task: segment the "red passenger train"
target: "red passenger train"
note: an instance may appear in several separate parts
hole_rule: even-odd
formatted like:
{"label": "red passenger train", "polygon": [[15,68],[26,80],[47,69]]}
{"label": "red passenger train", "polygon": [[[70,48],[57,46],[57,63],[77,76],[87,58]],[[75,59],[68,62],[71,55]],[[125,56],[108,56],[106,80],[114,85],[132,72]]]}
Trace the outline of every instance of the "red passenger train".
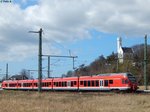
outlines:
{"label": "red passenger train", "polygon": [[[113,90],[122,91],[136,91],[138,88],[136,80],[134,76],[130,73],[111,73],[109,74],[101,74],[93,76],[88,76],[72,77],[58,78],[54,78],[42,79],[42,90],[71,90],[88,91],[109,91]],[[5,89],[25,90],[37,90],[38,88],[38,79],[34,79],[36,80],[7,80],[2,82],[2,88]]]}

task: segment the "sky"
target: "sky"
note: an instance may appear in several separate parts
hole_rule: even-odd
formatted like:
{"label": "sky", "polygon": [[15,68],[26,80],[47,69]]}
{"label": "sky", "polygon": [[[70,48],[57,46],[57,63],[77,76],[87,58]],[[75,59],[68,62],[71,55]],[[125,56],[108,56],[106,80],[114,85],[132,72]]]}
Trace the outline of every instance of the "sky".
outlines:
{"label": "sky", "polygon": [[[74,56],[79,56],[75,61],[75,67],[78,68],[82,64],[89,65],[90,63],[101,55],[103,55],[106,57],[112,53],[117,51],[117,37],[122,37],[124,47],[130,47],[134,45],[144,43],[144,35],[146,34],[150,35],[150,10],[149,6],[150,4],[150,0],[85,0],[12,0],[11,3],[0,2],[0,73],[2,78],[5,73],[5,67],[7,62],[9,65],[9,75],[19,74],[22,69],[34,70],[38,70],[38,34],[32,34],[27,32],[32,31],[38,31],[41,27],[43,30],[43,54],[55,55]],[[51,77],[58,77],[65,73],[69,70],[73,70],[72,59],[66,58],[51,58]],[[43,56],[43,70],[47,70],[47,58]],[[38,76],[36,72],[30,74],[36,78]],[[47,77],[47,74],[43,72],[43,77]],[[150,40],[148,37],[148,44],[150,44]]]}

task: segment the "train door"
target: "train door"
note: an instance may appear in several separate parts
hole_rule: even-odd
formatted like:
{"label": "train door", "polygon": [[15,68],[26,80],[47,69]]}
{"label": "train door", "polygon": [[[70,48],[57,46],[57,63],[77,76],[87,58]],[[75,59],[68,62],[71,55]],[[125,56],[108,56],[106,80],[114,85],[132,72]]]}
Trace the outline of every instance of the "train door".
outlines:
{"label": "train door", "polygon": [[68,81],[67,83],[67,87],[71,87],[71,81]]}
{"label": "train door", "polygon": [[103,90],[104,84],[104,80],[100,80],[99,82],[100,90]]}

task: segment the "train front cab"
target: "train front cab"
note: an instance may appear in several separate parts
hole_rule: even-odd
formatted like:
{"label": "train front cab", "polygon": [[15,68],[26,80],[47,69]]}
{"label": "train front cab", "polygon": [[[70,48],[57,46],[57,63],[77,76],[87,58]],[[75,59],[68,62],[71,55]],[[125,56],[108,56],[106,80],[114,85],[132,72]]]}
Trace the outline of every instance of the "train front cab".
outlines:
{"label": "train front cab", "polygon": [[[116,75],[108,76],[104,76],[103,81],[101,78],[100,81],[100,90],[108,90],[117,92],[122,91],[134,91],[132,90],[136,91],[137,87],[137,83],[133,83],[133,82],[132,80],[132,84],[128,77],[128,75],[124,74],[118,74]],[[133,79],[133,74],[132,77]]]}
{"label": "train front cab", "polygon": [[138,84],[136,80],[136,79],[132,74],[128,73],[127,75],[128,83],[129,88],[130,86],[130,91],[135,92],[138,88]]}
{"label": "train front cab", "polygon": [[138,89],[137,82],[135,78],[132,74],[128,73],[127,73],[123,75],[124,76],[119,79],[121,79],[120,82],[120,86],[119,90],[124,91],[130,92],[134,92]]}

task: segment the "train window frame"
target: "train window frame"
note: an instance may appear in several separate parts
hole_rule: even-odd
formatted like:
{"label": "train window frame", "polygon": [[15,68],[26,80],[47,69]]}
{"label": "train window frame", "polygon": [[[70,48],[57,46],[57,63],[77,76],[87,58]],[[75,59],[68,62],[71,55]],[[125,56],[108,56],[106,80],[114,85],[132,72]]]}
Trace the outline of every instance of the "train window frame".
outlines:
{"label": "train window frame", "polygon": [[125,79],[122,79],[122,84],[126,84],[125,81]]}
{"label": "train window frame", "polygon": [[113,80],[109,80],[109,84],[113,84]]}
{"label": "train window frame", "polygon": [[62,85],[62,87],[65,87],[65,82],[63,80]]}
{"label": "train window frame", "polygon": [[29,83],[29,87],[33,86],[32,85],[32,83]]}
{"label": "train window frame", "polygon": [[21,83],[18,83],[18,87],[21,87]]}
{"label": "train window frame", "polygon": [[96,87],[99,87],[99,81],[97,80],[94,82],[96,83]]}
{"label": "train window frame", "polygon": [[57,83],[56,81],[56,87],[60,86],[59,85],[58,81]]}
{"label": "train window frame", "polygon": [[47,83],[46,81],[46,87],[50,86],[49,85],[48,81]]}
{"label": "train window frame", "polygon": [[83,81],[83,84],[85,88],[87,85],[87,81]]}
{"label": "train window frame", "polygon": [[83,81],[80,81],[80,85],[83,85]]}
{"label": "train window frame", "polygon": [[37,87],[39,85],[36,83],[34,83],[34,86]]}
{"label": "train window frame", "polygon": [[49,86],[51,86],[51,82],[49,82]]}
{"label": "train window frame", "polygon": [[74,85],[74,81],[71,81],[71,87],[75,86]]}
{"label": "train window frame", "polygon": [[56,82],[55,83],[54,81],[53,86],[56,86]]}
{"label": "train window frame", "polygon": [[125,83],[126,84],[130,83],[129,82],[126,78]]}
{"label": "train window frame", "polygon": [[96,86],[95,85],[95,81],[93,79],[91,82],[92,87]]}
{"label": "train window frame", "polygon": [[77,85],[77,81],[74,81],[74,85]]}
{"label": "train window frame", "polygon": [[67,82],[65,80],[65,87],[67,87]]}
{"label": "train window frame", "polygon": [[90,87],[91,85],[91,81],[90,80],[86,81],[88,82],[87,86]]}
{"label": "train window frame", "polygon": [[16,87],[16,84],[14,83],[9,83],[9,87]]}
{"label": "train window frame", "polygon": [[8,87],[8,84],[6,82],[5,87]]}
{"label": "train window frame", "polygon": [[42,87],[46,86],[45,85],[45,83],[42,83]]}
{"label": "train window frame", "polygon": [[104,80],[104,86],[107,87],[109,86],[109,80]]}
{"label": "train window frame", "polygon": [[59,82],[58,86],[61,87],[61,82]]}

